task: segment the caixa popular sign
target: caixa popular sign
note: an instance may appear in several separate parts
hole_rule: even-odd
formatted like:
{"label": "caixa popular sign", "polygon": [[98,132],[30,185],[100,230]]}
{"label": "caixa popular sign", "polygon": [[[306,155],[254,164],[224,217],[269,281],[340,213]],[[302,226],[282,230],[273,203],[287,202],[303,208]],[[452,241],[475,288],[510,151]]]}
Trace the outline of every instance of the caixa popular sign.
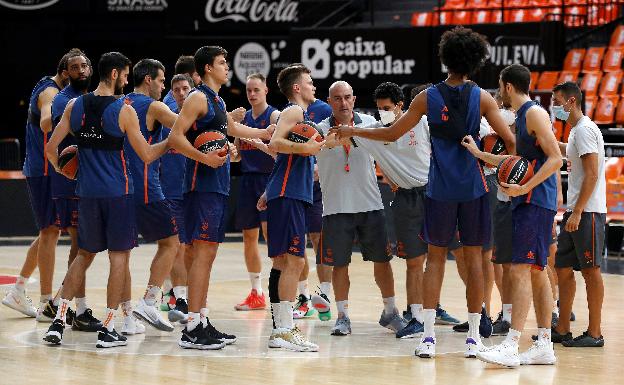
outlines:
{"label": "caixa popular sign", "polygon": [[212,23],[216,23],[226,21],[231,21],[239,23],[293,23],[298,21],[298,1],[288,0],[207,0],[204,14],[207,21]]}

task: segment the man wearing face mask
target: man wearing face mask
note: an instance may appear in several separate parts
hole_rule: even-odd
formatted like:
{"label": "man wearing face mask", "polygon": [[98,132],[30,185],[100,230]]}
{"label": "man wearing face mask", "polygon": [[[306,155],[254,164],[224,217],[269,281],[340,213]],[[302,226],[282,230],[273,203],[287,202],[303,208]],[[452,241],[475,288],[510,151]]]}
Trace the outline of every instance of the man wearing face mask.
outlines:
{"label": "man wearing face mask", "polygon": [[[567,82],[557,85],[553,90],[553,112],[557,118],[569,122],[571,127],[568,143],[558,143],[563,156],[567,157],[568,175],[567,210],[564,215],[558,240],[558,248],[555,260],[555,267],[559,281],[560,315],[558,325],[552,330],[552,342],[560,342],[567,347],[604,347],[604,339],[601,333],[601,314],[604,291],[599,259],[604,246],[606,211],[606,194],[604,141],[601,133],[596,124],[583,114],[581,109],[582,97],[581,91],[576,83]],[[573,339],[570,331],[570,318],[576,287],[573,269],[581,271],[586,285],[589,314],[589,326],[586,332]]]}

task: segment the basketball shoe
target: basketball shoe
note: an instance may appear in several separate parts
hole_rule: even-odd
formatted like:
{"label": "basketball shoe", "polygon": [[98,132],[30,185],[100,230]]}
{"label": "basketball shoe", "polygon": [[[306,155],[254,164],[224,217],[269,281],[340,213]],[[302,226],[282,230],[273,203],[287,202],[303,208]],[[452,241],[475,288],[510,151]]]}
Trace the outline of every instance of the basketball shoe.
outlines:
{"label": "basketball shoe", "polygon": [[133,315],[138,318],[142,319],[153,327],[159,330],[170,332],[174,330],[174,328],[168,321],[164,319],[162,315],[156,307],[148,305],[142,297],[136,306],[133,310]]}
{"label": "basketball shoe", "polygon": [[185,321],[188,317],[188,305],[186,299],[182,298],[177,298],[174,308],[168,311],[168,320],[171,322],[181,322]]}
{"label": "basketball shoe", "polygon": [[11,287],[7,292],[1,303],[29,317],[33,317],[33,318],[37,316],[37,309],[33,305],[32,300],[26,295],[25,291],[16,289],[15,287]]}
{"label": "basketball shoe", "polygon": [[454,317],[447,313],[447,311],[442,308],[440,304],[438,304],[436,308],[436,315],[435,324],[440,325],[459,325],[460,321]]}
{"label": "basketball shoe", "polygon": [[345,336],[351,334],[351,323],[349,318],[343,315],[342,318],[339,313],[339,317],[338,317],[334,326],[331,331],[331,335],[338,336]]}
{"label": "basketball shoe", "polygon": [[212,325],[207,318],[207,324],[204,330],[207,336],[213,339],[219,340],[227,345],[233,344],[237,339],[235,335],[230,335],[219,331]]}
{"label": "basketball shoe", "polygon": [[109,348],[127,345],[127,339],[125,336],[118,334],[116,330],[109,331],[106,327],[102,327],[98,332],[98,339],[96,345],[97,348]]}
{"label": "basketball shoe", "polygon": [[396,338],[406,339],[409,338],[413,338],[424,331],[424,325],[416,320],[416,318],[411,318],[407,325],[402,329],[396,332]]}
{"label": "basketball shoe", "polygon": [[317,310],[318,316],[321,321],[329,321],[332,315],[331,314],[330,301],[326,294],[319,291],[312,296],[311,300],[312,306]]}
{"label": "basketball shoe", "polygon": [[381,314],[379,321],[380,325],[389,329],[396,333],[397,332],[403,329],[407,326],[407,322],[397,313],[390,314],[386,314],[385,309]]}
{"label": "basketball shoe", "polygon": [[421,358],[435,358],[435,347],[436,341],[435,337],[424,337],[421,341],[415,352],[415,355]]}
{"label": "basketball shoe", "polygon": [[163,292],[161,295],[161,299],[160,310],[163,311],[168,311],[172,309],[172,307],[174,307],[176,303],[176,299],[173,293],[173,288],[167,292]]}
{"label": "basketball shoe", "polygon": [[145,325],[144,325],[137,319],[132,315],[124,317],[124,322],[121,329],[121,333],[124,335],[130,335],[141,334],[145,333],[146,329]]}
{"label": "basketball shoe", "polygon": [[554,353],[553,343],[540,340],[534,342],[532,346],[525,352],[519,354],[520,365],[554,365],[556,362],[556,357]]}
{"label": "basketball shoe", "polygon": [[486,350],[477,352],[476,357],[480,360],[489,363],[508,367],[512,368],[520,366],[520,358],[518,352],[518,347],[517,343],[507,342],[509,341],[503,341],[502,343]]}
{"label": "basketball shoe", "polygon": [[217,350],[225,347],[226,343],[208,335],[204,329],[201,323],[192,330],[190,331],[185,328],[182,332],[181,338],[179,342],[179,346],[186,349],[211,350]]}
{"label": "basketball shoe", "polygon": [[54,320],[48,329],[43,339],[45,341],[52,344],[60,345],[62,340],[65,324],[59,319]]}
{"label": "basketball shoe", "polygon": [[240,311],[261,310],[266,308],[266,301],[265,294],[259,295],[258,294],[256,289],[252,289],[250,293],[243,302],[239,303],[240,304],[235,305],[235,309]]}
{"label": "basketball shoe", "polygon": [[[40,303],[40,307],[38,308],[37,313],[36,320],[39,322],[53,322],[56,316],[58,310],[58,306],[54,305],[52,300],[50,300],[45,303]],[[66,325],[73,325],[73,321],[75,317],[75,312],[70,308],[68,307],[66,317]]]}
{"label": "basketball shoe", "polygon": [[91,309],[86,309],[84,313],[73,318],[72,326],[72,330],[78,331],[91,332],[97,332],[102,326],[102,322],[93,316]]}
{"label": "basketball shoe", "polygon": [[274,337],[274,344],[280,347],[291,351],[300,352],[314,352],[318,351],[318,346],[314,344],[307,340],[304,336],[293,329],[280,328],[276,330],[276,333]]}
{"label": "basketball shoe", "polygon": [[311,299],[302,294],[298,295],[298,300],[294,307],[293,314],[293,319],[300,319],[306,317],[312,316],[315,312],[314,307],[311,307]]}

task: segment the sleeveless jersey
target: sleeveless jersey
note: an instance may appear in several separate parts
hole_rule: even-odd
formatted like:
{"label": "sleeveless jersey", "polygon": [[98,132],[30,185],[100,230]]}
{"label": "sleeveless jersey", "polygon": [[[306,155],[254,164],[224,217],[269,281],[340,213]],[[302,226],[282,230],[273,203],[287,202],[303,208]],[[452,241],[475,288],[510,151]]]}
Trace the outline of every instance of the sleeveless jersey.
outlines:
{"label": "sleeveless jersey", "polygon": [[43,134],[40,125],[41,112],[37,104],[39,96],[46,88],[53,87],[60,90],[60,87],[56,84],[52,78],[48,76],[41,79],[34,88],[30,96],[25,138],[26,144],[26,154],[23,169],[23,174],[27,177],[36,177],[49,175],[49,171],[52,167],[50,166],[44,149],[52,133]]}
{"label": "sleeveless jersey", "polygon": [[79,151],[79,162],[76,193],[79,197],[100,198],[117,197],[133,193],[132,178],[127,167],[127,158],[124,152],[123,145],[125,134],[119,127],[119,115],[124,103],[124,98],[117,98],[113,96],[98,96],[90,93],[77,98],[73,106],[70,118],[70,126],[77,138]]}
{"label": "sleeveless jersey", "polygon": [[[535,174],[543,165],[547,159],[536,138],[529,134],[526,125],[526,114],[529,108],[539,105],[533,101],[528,101],[518,109],[516,116],[516,146],[517,154],[529,160],[533,166]],[[512,198],[512,208],[524,203],[529,203],[547,209],[557,211],[557,190],[556,173],[552,173],[548,178],[525,195]]]}
{"label": "sleeveless jersey", "polygon": [[[134,194],[135,203],[141,202],[145,204],[152,202],[157,202],[164,199],[159,176],[160,158],[148,164],[143,161],[134,150],[128,141],[125,141],[124,147],[129,163],[128,163],[135,187]],[[162,139],[161,123],[156,122],[151,132],[147,126],[147,118],[149,107],[155,100],[148,96],[134,92],[129,94],[125,98],[125,103],[131,105],[135,110],[137,114],[139,122],[140,130],[147,143],[151,145],[160,142]]]}
{"label": "sleeveless jersey", "polygon": [[[218,168],[214,168],[191,159],[187,159],[185,174],[185,192],[198,191],[219,193],[225,195],[229,195],[230,183],[230,160],[228,155],[226,162]],[[215,130],[227,135],[227,119],[225,103],[215,92],[206,85],[203,84],[197,87],[197,91],[202,93],[206,96],[208,108],[207,114],[196,121],[191,128],[187,131],[186,136],[190,143],[193,144],[195,140],[201,133],[211,130]]]}
{"label": "sleeveless jersey", "polygon": [[442,201],[452,201],[463,202],[473,200],[483,195],[488,191],[484,172],[481,163],[461,145],[461,136],[472,135],[478,147],[480,143],[479,134],[481,117],[480,108],[480,88],[472,83],[466,83],[458,87],[452,87],[443,82],[427,89],[427,120],[430,128],[431,148],[431,159],[429,169],[429,181],[427,185],[427,197]]}
{"label": "sleeveless jersey", "polygon": [[307,109],[308,119],[316,123],[318,123],[324,120],[332,115],[332,111],[331,107],[325,102],[319,99],[315,99],[313,103],[309,105]]}
{"label": "sleeveless jersey", "polygon": [[[160,159],[160,182],[164,196],[168,199],[183,199],[185,170],[186,162],[186,157],[178,152],[174,149],[170,148]],[[163,126],[162,129],[162,139],[167,138],[171,132],[170,128]],[[176,104],[173,109],[169,106],[172,111],[176,113],[180,113]]]}
{"label": "sleeveless jersey", "polygon": [[178,108],[177,104],[173,96],[173,94],[171,90],[170,89],[163,99],[163,103],[169,107],[172,111],[176,111]]}
{"label": "sleeveless jersey", "polygon": [[[241,165],[241,169],[243,173],[256,173],[269,174],[272,172],[274,164],[274,159],[269,155],[258,149],[254,146],[243,141],[240,141]],[[252,113],[251,109],[247,111],[242,123],[247,126],[260,129],[264,129],[270,125],[270,116],[276,109],[269,105],[264,112],[254,119]]]}

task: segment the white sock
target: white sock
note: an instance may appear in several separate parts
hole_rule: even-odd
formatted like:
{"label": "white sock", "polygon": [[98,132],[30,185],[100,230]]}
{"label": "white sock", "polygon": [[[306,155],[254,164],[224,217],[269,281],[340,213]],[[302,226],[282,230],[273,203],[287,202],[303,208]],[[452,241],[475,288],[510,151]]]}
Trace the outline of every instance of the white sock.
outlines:
{"label": "white sock", "polygon": [[321,282],[320,287],[320,292],[324,294],[329,298],[331,291],[332,286],[331,282]]}
{"label": "white sock", "polygon": [[201,319],[200,313],[189,312],[188,315],[188,320],[187,325],[186,327],[187,331],[191,331],[195,329],[200,323],[200,317]]}
{"label": "white sock", "polygon": [[538,328],[538,341],[545,343],[550,343],[551,341],[551,328]]}
{"label": "white sock", "polygon": [[41,295],[40,298],[40,303],[45,304],[49,301],[53,299],[50,293],[45,295]]}
{"label": "white sock", "polygon": [[559,307],[557,307],[556,304],[553,308],[552,313],[556,314],[558,318],[559,314]]}
{"label": "white sock", "polygon": [[116,309],[106,308],[106,314],[105,319],[103,323],[103,325],[109,332],[113,331],[115,322]]}
{"label": "white sock", "polygon": [[512,311],[512,304],[503,304],[502,307],[502,314],[503,320],[508,322],[511,323]]}
{"label": "white sock", "polygon": [[481,315],[480,313],[468,313],[468,321],[469,327],[468,336],[469,338],[478,339],[480,335],[479,334],[479,327]]}
{"label": "white sock", "polygon": [[161,288],[157,286],[153,285],[148,285],[144,296],[144,300],[147,305],[151,306],[155,306],[157,299],[159,300],[160,298]]}
{"label": "white sock", "polygon": [[304,295],[306,298],[310,298],[310,296],[308,286],[308,281],[306,280],[302,281],[299,281],[298,286],[299,293]]}
{"label": "white sock", "polygon": [[280,303],[271,303],[271,311],[276,329],[281,327],[280,326]]}
{"label": "white sock", "polygon": [[349,318],[348,305],[348,300],[343,300],[345,301],[337,301],[336,304],[338,312],[338,316],[341,317],[341,313],[344,317]]}
{"label": "white sock", "polygon": [[133,316],[132,315],[133,308],[132,303],[132,301],[130,300],[126,301],[121,303],[121,309],[124,316],[125,317]]}
{"label": "white sock", "polygon": [[60,301],[60,294],[62,290],[63,286],[64,285],[61,285],[58,290],[52,301],[54,306],[58,306],[58,305]]}
{"label": "white sock", "polygon": [[163,292],[168,293],[172,288],[172,283],[170,279],[171,278],[166,278],[163,284],[163,288],[162,286]]}
{"label": "white sock", "polygon": [[25,291],[25,285],[28,279],[28,278],[21,276],[17,277],[17,278],[14,286],[16,290],[23,292]]}
{"label": "white sock", "polygon": [[205,327],[207,326],[209,309],[205,307],[200,309],[200,320],[204,328]]}
{"label": "white sock", "polygon": [[416,319],[418,322],[422,324],[424,320],[423,319],[423,305],[421,304],[411,304],[409,305],[412,316],[412,317]]}
{"label": "white sock", "polygon": [[511,344],[515,344],[516,346],[519,344],[519,340],[521,335],[521,332],[510,328],[508,333],[504,341],[505,342]]}
{"label": "white sock", "polygon": [[55,318],[55,320],[57,319],[61,320],[64,325],[66,322],[66,318],[67,310],[69,309],[70,301],[65,299],[60,299],[57,311]]}
{"label": "white sock", "polygon": [[250,282],[251,284],[252,290],[256,290],[257,293],[260,297],[263,293],[261,282],[261,274],[260,272],[256,273],[250,272],[249,275]]}
{"label": "white sock", "polygon": [[187,298],[187,287],[185,286],[176,286],[174,287],[173,288],[173,292],[176,299],[180,298],[185,299]]}
{"label": "white sock", "polygon": [[294,327],[293,316],[293,302],[287,301],[280,301],[279,309],[280,313],[280,328],[291,329]]}
{"label": "white sock", "polygon": [[424,309],[423,312],[423,322],[424,328],[423,337],[435,337],[434,325],[435,321],[436,313],[436,309]]}
{"label": "white sock", "polygon": [[384,306],[384,313],[388,315],[397,313],[398,309],[397,311],[395,300],[395,296],[391,297],[382,298]]}
{"label": "white sock", "polygon": [[82,297],[84,298],[75,298],[76,310],[76,316],[82,315],[86,311],[88,307],[87,306],[86,297]]}

